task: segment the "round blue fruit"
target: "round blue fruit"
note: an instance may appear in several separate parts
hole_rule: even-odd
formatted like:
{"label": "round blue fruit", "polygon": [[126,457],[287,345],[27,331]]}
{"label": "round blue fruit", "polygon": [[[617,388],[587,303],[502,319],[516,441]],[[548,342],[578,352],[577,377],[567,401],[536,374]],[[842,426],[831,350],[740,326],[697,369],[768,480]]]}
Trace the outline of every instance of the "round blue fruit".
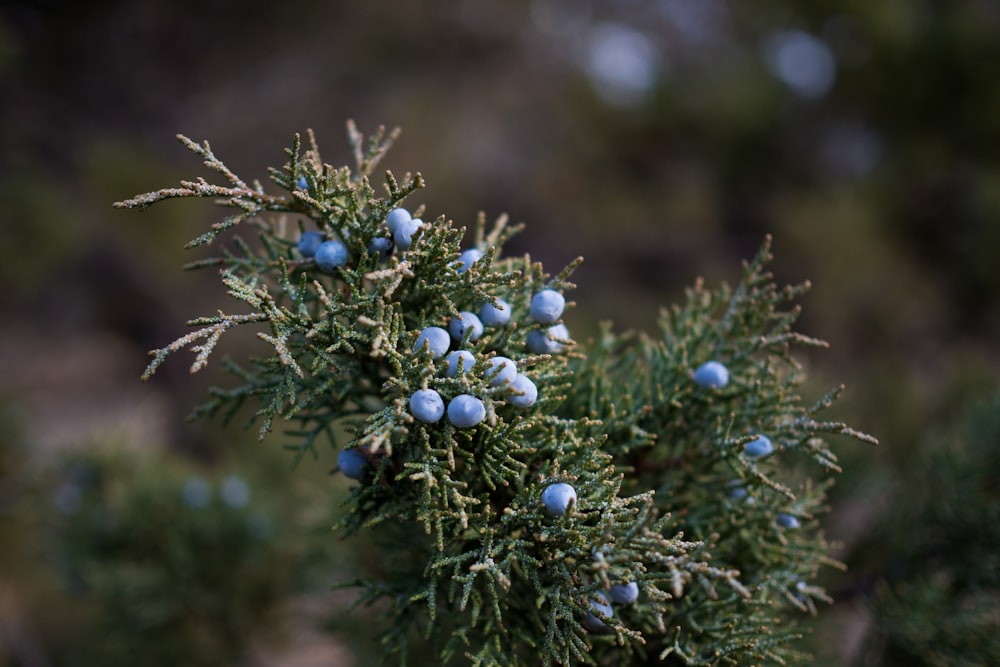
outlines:
{"label": "round blue fruit", "polygon": [[507,399],[510,404],[520,408],[526,408],[531,406],[537,400],[538,392],[536,385],[532,380],[523,374],[518,374],[510,384],[511,393]]}
{"label": "round blue fruit", "polygon": [[609,591],[609,596],[612,602],[619,604],[631,604],[637,600],[639,593],[639,589],[637,583],[633,581],[625,584],[617,584],[612,586]]}
{"label": "round blue fruit", "polygon": [[700,386],[705,387],[720,388],[726,386],[729,380],[729,371],[724,365],[716,361],[708,361],[700,366],[693,374],[693,381]]}
{"label": "round blue fruit", "polygon": [[486,326],[495,327],[507,325],[511,317],[511,309],[509,303],[502,299],[496,298],[496,306],[490,303],[486,303],[481,307],[479,315],[481,322]]}
{"label": "round blue fruit", "polygon": [[371,254],[375,254],[382,258],[387,258],[391,256],[396,248],[393,240],[387,237],[375,237],[369,244],[368,249]]}
{"label": "round blue fruit", "polygon": [[545,289],[534,295],[531,301],[529,313],[532,319],[541,323],[552,323],[559,319],[565,306],[565,299],[562,294],[554,290],[549,289]]}
{"label": "round blue fruit", "polygon": [[399,207],[392,210],[388,213],[385,223],[391,235],[395,233],[400,223],[410,221],[412,218],[411,214],[407,209]]}
{"label": "round blue fruit", "polygon": [[529,351],[538,354],[557,354],[563,351],[565,347],[559,340],[569,340],[569,332],[567,327],[563,324],[557,324],[545,330],[531,330],[526,336],[526,345]]}
{"label": "round blue fruit", "polygon": [[296,187],[301,190],[308,191],[309,188],[307,180],[305,176],[300,176],[296,181]]}
{"label": "round blue fruit", "polygon": [[796,516],[786,513],[779,513],[776,519],[776,523],[782,528],[792,530],[800,527],[800,522]]}
{"label": "round blue fruit", "polygon": [[772,453],[774,449],[772,442],[765,436],[759,436],[759,437],[747,443],[744,448],[744,453],[751,458],[759,458],[764,457]]}
{"label": "round blue fruit", "polygon": [[298,242],[297,248],[300,254],[304,258],[310,258],[314,257],[319,247],[324,241],[324,233],[317,231],[308,231],[302,233]]}
{"label": "round blue fruit", "polygon": [[414,349],[415,352],[421,352],[426,344],[433,359],[437,359],[445,355],[450,345],[450,337],[447,331],[440,327],[426,327],[418,336]]}
{"label": "round blue fruit", "polygon": [[340,471],[346,476],[353,479],[360,480],[364,478],[367,470],[370,466],[365,456],[356,448],[351,448],[338,452],[337,465]]}
{"label": "round blue fruit", "polygon": [[467,311],[463,311],[458,318],[452,318],[449,323],[449,330],[452,336],[456,341],[460,342],[464,340],[474,341],[479,339],[483,333],[483,325],[479,318],[474,314]]}
{"label": "round blue fruit", "polygon": [[447,363],[446,375],[449,377],[454,377],[460,373],[464,374],[470,371],[474,365],[476,360],[473,354],[465,350],[457,350],[448,354],[446,359]]}
{"label": "round blue fruit", "polygon": [[[591,608],[595,611],[609,618],[613,616],[613,610],[606,595],[599,590],[589,602]],[[587,613],[583,620],[583,625],[588,629],[595,632],[604,630],[607,627],[605,623],[593,613]]]}
{"label": "round blue fruit", "polygon": [[432,389],[421,389],[413,393],[409,400],[409,406],[411,414],[420,421],[426,423],[434,423],[438,421],[443,417],[445,410],[444,402],[439,393]]}
{"label": "round blue fruit", "polygon": [[486,374],[488,381],[491,386],[501,386],[509,384],[516,378],[518,373],[516,363],[507,357],[495,356],[488,360],[488,367]]}
{"label": "round blue fruit", "polygon": [[318,268],[324,272],[332,272],[337,268],[346,264],[348,260],[348,250],[344,243],[338,240],[330,240],[322,243],[315,252],[315,261]]}
{"label": "round blue fruit", "polygon": [[458,428],[471,428],[482,422],[485,417],[486,411],[484,403],[477,397],[466,394],[461,394],[452,399],[448,404],[447,411],[449,421]]}
{"label": "round blue fruit", "polygon": [[462,264],[457,268],[457,272],[461,274],[468,270],[475,262],[482,258],[483,252],[476,248],[472,248],[464,251],[460,254],[459,261]]}
{"label": "round blue fruit", "polygon": [[396,227],[393,235],[396,246],[402,250],[408,250],[412,244],[412,237],[423,224],[422,220],[417,218],[413,218],[404,221],[400,221]]}
{"label": "round blue fruit", "polygon": [[559,482],[552,484],[545,488],[541,495],[541,499],[548,513],[554,516],[560,516],[565,514],[571,505],[575,504],[577,496],[574,488],[568,483]]}

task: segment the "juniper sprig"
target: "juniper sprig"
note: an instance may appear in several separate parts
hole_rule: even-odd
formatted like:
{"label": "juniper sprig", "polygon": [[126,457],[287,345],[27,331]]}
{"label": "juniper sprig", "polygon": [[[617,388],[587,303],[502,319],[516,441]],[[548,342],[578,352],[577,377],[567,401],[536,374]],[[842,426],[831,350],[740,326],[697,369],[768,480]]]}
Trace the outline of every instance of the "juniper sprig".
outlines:
{"label": "juniper sprig", "polygon": [[[817,525],[830,475],[838,468],[825,436],[869,437],[816,416],[836,399],[837,390],[809,409],[794,390],[802,378],[789,346],[823,344],[791,330],[798,309],[783,310],[805,287],[777,289],[766,270],[769,241],[733,290],[693,287],[684,305],[663,312],[657,337],[615,333],[606,325],[596,343],[575,343],[565,322],[576,260],[553,276],[529,256],[505,256],[504,243],[521,228],[502,216],[490,227],[480,214],[464,249],[465,228],[403,202],[424,184],[420,175],[386,173],[380,189],[372,185],[374,170],[398,133],[379,130],[368,141],[348,123],[354,166],[337,168],[323,162],[311,131],[305,151],[297,136],[282,168],[268,172],[275,195],[234,175],[206,144],[179,139],[226,182],[216,186],[201,178],[115,204],[141,208],[172,197],[208,197],[235,211],[188,245],[226,244],[217,257],[194,261],[189,268],[215,267],[239,310],[192,319],[194,331],[155,351],[143,377],[148,379],[169,356],[189,348],[195,355],[192,372],[203,369],[224,334],[237,327],[255,326],[270,355],[226,364],[238,383],[219,390],[195,414],[233,416],[242,404],[252,403],[262,438],[282,419],[288,444],[300,457],[324,441],[338,450],[344,474],[359,481],[348,491],[340,533],[365,533],[387,546],[380,578],[359,576],[360,604],[381,600],[386,610],[385,650],[405,663],[411,645],[426,642],[444,663],[492,666],[644,663],[661,660],[691,664],[787,663],[796,659],[789,610],[808,609],[825,594],[810,583],[830,551]],[[726,365],[726,381],[694,382],[693,369],[710,359]],[[322,244],[336,242],[334,261],[320,257]],[[257,236],[252,243],[235,234],[250,227]],[[818,464],[817,479],[798,462]]]}

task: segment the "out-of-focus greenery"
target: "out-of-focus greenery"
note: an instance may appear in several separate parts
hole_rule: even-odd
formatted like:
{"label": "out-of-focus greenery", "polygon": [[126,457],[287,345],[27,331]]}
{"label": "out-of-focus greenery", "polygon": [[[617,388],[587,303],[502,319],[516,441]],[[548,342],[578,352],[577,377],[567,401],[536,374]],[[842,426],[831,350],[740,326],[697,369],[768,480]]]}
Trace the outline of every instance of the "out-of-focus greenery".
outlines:
{"label": "out-of-focus greenery", "polygon": [[[79,447],[93,441],[72,402],[106,392],[95,376],[66,390],[72,370],[59,353],[89,340],[135,372],[108,376],[144,402],[166,406],[168,432],[150,434],[149,441],[210,458],[231,447],[212,432],[181,426],[180,417],[196,403],[182,363],[164,369],[157,387],[130,388],[146,362],[141,353],[180,333],[172,323],[206,310],[194,302],[179,313],[172,292],[216,302],[212,277],[178,273],[183,243],[205,227],[204,210],[178,205],[136,217],[110,210],[110,202],[186,174],[188,154],[166,138],[177,132],[212,141],[240,172],[255,173],[277,160],[262,147],[286,145],[292,132],[311,125],[324,137],[335,137],[350,116],[366,131],[378,123],[405,128],[387,167],[400,172],[420,166],[430,185],[424,198],[432,212],[470,223],[480,208],[530,223],[516,244],[547,264],[561,265],[581,254],[575,333],[613,317],[621,328],[652,328],[658,305],[675,302],[694,275],[734,280],[737,260],[751,255],[766,231],[775,234],[776,276],[782,282],[813,281],[800,328],[832,343],[829,352],[803,358],[819,392],[834,380],[848,385],[837,412],[882,440],[878,449],[844,446],[838,452],[846,472],[831,493],[831,535],[853,544],[840,588],[874,590],[867,579],[890,580],[864,553],[908,554],[923,532],[884,533],[878,507],[907,506],[926,478],[928,461],[912,452],[996,381],[1000,331],[1000,94],[993,67],[1000,59],[1000,13],[993,2],[818,1],[639,0],[603,3],[569,0],[329,3],[307,0],[290,9],[252,0],[234,12],[228,3],[15,1],[0,6],[0,334],[0,389],[6,408],[2,442],[21,442],[0,454],[0,528],[3,545],[26,544],[35,529],[12,482],[49,460],[53,432],[79,432]],[[819,96],[804,96],[776,73],[768,51],[788,29],[819,38],[833,56],[833,84]],[[5,581],[6,595],[23,599],[37,580]],[[614,53],[634,65],[615,85]],[[61,608],[57,601],[20,624],[22,628]],[[13,546],[0,557],[0,574],[17,555]],[[834,656],[848,644],[839,635],[827,647]],[[983,475],[998,471],[994,461],[983,460]],[[45,360],[60,362],[59,372],[43,369]]]}

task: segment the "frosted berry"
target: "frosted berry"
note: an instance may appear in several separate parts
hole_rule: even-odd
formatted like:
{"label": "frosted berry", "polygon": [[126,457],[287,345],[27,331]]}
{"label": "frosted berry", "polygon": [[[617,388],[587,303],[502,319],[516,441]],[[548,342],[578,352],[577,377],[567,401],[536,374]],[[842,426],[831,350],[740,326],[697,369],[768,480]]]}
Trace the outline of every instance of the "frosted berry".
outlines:
{"label": "frosted berry", "polygon": [[617,584],[612,586],[609,591],[609,596],[612,602],[619,604],[631,604],[637,600],[639,593],[639,589],[636,582],[629,582],[625,584]]}
{"label": "frosted berry", "polygon": [[509,303],[502,299],[496,298],[496,306],[490,303],[486,303],[481,307],[479,315],[481,321],[485,326],[496,327],[505,325],[509,322],[511,315],[511,309]]}
{"label": "frosted berry", "polygon": [[238,476],[232,475],[225,478],[220,485],[220,497],[224,504],[233,508],[240,508],[245,506],[249,503],[251,496],[250,488],[246,481]]}
{"label": "frosted berry", "polygon": [[552,323],[559,319],[565,306],[565,299],[562,294],[554,290],[547,289],[539,292],[532,298],[529,311],[531,318],[540,323]]}
{"label": "frosted berry", "polygon": [[760,458],[771,454],[774,450],[773,443],[765,436],[760,436],[754,440],[747,443],[744,448],[744,452],[748,457],[755,458]]}
{"label": "frosted berry", "polygon": [[516,378],[518,373],[516,363],[508,357],[496,356],[489,359],[486,376],[491,386],[501,386],[509,384]]}
{"label": "frosted berry", "polygon": [[478,340],[483,334],[483,325],[479,318],[474,314],[467,311],[463,311],[458,318],[452,318],[449,323],[449,330],[453,338],[457,341],[461,342],[467,338],[470,341]]}
{"label": "frosted berry", "polygon": [[301,190],[308,191],[309,188],[307,180],[305,176],[300,176],[296,181],[296,187]]}
{"label": "frosted berry", "polygon": [[385,223],[391,235],[395,233],[400,223],[410,221],[412,217],[409,211],[404,208],[395,208],[387,215]]}
{"label": "frosted berry", "polygon": [[484,420],[486,412],[485,406],[479,398],[466,394],[461,394],[452,399],[449,403],[447,409],[448,417],[452,424],[459,428],[469,428],[475,426]]}
{"label": "frosted berry", "polygon": [[443,417],[445,410],[444,402],[439,393],[432,389],[422,389],[415,392],[409,399],[409,408],[412,415],[421,422],[428,423],[434,423],[438,421]]}
{"label": "frosted berry", "polygon": [[332,272],[338,267],[345,265],[348,260],[348,251],[344,243],[338,240],[330,240],[322,243],[316,251],[315,256],[316,265],[322,272]]}
{"label": "frosted berry", "polygon": [[299,239],[297,247],[300,254],[303,258],[310,258],[314,257],[319,247],[324,241],[324,233],[317,231],[308,231],[302,233]]}
{"label": "frosted berry", "polygon": [[557,516],[564,515],[570,506],[576,502],[576,490],[569,484],[561,482],[552,484],[545,488],[541,495],[541,499],[547,511],[550,515]]}
{"label": "frosted berry", "polygon": [[459,260],[461,264],[457,269],[457,273],[463,273],[483,256],[483,252],[475,248],[464,250],[460,255]]}
{"label": "frosted berry", "polygon": [[378,255],[382,258],[387,258],[391,256],[396,248],[393,240],[387,237],[375,237],[369,244],[368,249],[369,253]]}
{"label": "frosted berry", "polygon": [[412,243],[412,237],[423,224],[422,220],[417,218],[413,218],[404,221],[400,221],[393,233],[394,240],[397,247],[402,250],[408,250]]}
{"label": "frosted berry", "polygon": [[558,340],[569,340],[569,332],[567,327],[563,324],[557,324],[545,330],[534,330],[527,333],[526,340],[526,344],[529,351],[538,354],[556,354],[564,350],[565,345]]}
{"label": "frosted berry", "polygon": [[746,487],[740,484],[739,480],[732,480],[726,493],[726,498],[733,500],[742,500],[748,496],[748,491]]}
{"label": "frosted berry", "polygon": [[710,361],[701,365],[693,374],[693,381],[700,386],[718,388],[724,387],[728,383],[729,377],[728,369],[722,364],[716,361]]}
{"label": "frosted berry", "polygon": [[457,350],[448,354],[446,359],[447,363],[446,375],[449,377],[454,377],[460,373],[464,374],[470,371],[475,363],[475,356],[466,350]]}
{"label": "frosted berry", "polygon": [[800,522],[796,516],[786,513],[779,513],[776,519],[776,523],[782,528],[793,530],[800,527]]}
{"label": "frosted berry", "polygon": [[364,478],[366,471],[370,466],[364,455],[357,448],[351,448],[338,452],[337,465],[340,471],[346,476],[350,478],[359,480]]}
{"label": "frosted berry", "polygon": [[[613,616],[613,610],[607,597],[603,592],[598,591],[595,596],[589,603],[592,609],[607,617]],[[583,620],[583,625],[588,629],[592,631],[600,631],[606,629],[606,624],[593,613],[587,613]]]}
{"label": "frosted berry", "polygon": [[529,378],[522,374],[518,374],[510,384],[511,393],[507,399],[508,403],[520,408],[526,408],[531,406],[537,399],[538,391],[534,382]]}
{"label": "frosted berry", "polygon": [[418,336],[414,349],[415,352],[419,352],[424,348],[425,344],[428,345],[432,358],[437,359],[443,356],[447,353],[450,343],[449,333],[440,327],[426,327]]}

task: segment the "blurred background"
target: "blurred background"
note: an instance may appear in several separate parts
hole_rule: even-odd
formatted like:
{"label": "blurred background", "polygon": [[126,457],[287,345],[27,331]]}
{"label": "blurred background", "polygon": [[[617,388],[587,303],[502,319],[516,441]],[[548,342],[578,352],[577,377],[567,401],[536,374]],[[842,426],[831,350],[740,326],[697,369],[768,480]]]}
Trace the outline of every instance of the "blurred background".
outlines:
{"label": "blurred background", "polygon": [[220,215],[206,203],[169,202],[142,213],[114,210],[110,203],[208,172],[173,136],[205,139],[237,174],[263,180],[295,133],[315,129],[326,163],[349,164],[343,122],[352,117],[365,133],[383,125],[404,129],[385,167],[423,173],[429,186],[408,200],[469,226],[479,210],[528,223],[509,250],[530,253],[554,272],[582,254],[570,322],[579,340],[610,318],[621,328],[652,329],[659,306],[676,302],[698,275],[711,285],[739,280],[739,265],[772,233],[776,281],[813,283],[798,329],[831,342],[830,349],[800,355],[810,374],[807,399],[844,382],[845,397],[829,415],[878,436],[881,446],[834,443],[846,470],[832,494],[828,531],[850,569],[825,576],[837,604],[820,613],[808,643],[819,664],[1000,664],[1000,499],[993,481],[1000,472],[1000,403],[995,399],[1000,358],[1000,4],[986,0],[923,1],[509,0],[318,2],[85,2],[8,0],[0,5],[0,607],[0,666],[155,664],[367,665],[365,637],[338,612],[353,595],[328,589],[364,552],[327,537],[343,486],[326,475],[333,458],[291,466],[279,437],[257,444],[256,431],[183,421],[211,383],[226,383],[217,366],[192,379],[180,357],[141,384],[147,351],[181,336],[190,317],[213,312],[225,298],[212,272],[184,273],[178,267],[197,256],[181,247]]}

